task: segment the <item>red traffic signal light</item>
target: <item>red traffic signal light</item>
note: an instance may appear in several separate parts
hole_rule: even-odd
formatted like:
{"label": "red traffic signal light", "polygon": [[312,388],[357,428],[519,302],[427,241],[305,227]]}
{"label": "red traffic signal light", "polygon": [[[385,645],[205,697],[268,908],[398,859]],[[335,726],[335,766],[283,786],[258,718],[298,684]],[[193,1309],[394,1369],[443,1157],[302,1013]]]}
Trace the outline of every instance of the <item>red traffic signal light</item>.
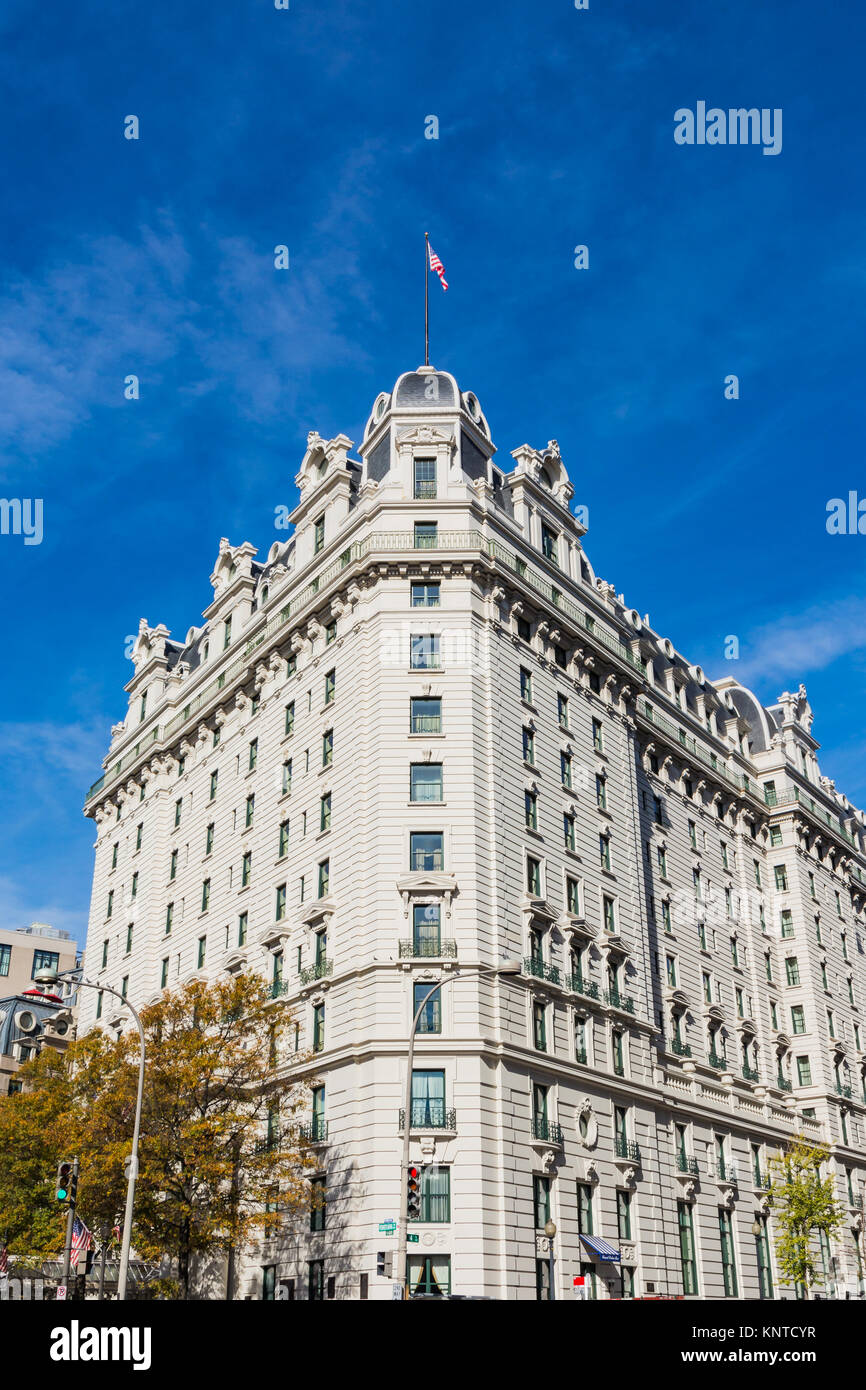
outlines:
{"label": "red traffic signal light", "polygon": [[416,1220],[420,1218],[421,1206],[421,1171],[418,1167],[410,1166],[408,1170],[407,1209],[407,1219]]}

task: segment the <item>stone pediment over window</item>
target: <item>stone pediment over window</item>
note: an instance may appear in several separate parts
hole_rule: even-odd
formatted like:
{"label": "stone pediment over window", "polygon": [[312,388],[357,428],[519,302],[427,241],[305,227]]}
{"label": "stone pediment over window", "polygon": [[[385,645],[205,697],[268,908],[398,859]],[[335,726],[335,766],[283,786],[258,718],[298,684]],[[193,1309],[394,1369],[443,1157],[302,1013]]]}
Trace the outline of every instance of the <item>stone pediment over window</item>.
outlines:
{"label": "stone pediment over window", "polygon": [[305,912],[300,916],[300,922],[309,927],[332,917],[336,910],[336,904],[332,897],[328,896],[317,900],[309,906]]}
{"label": "stone pediment over window", "polygon": [[725,1013],[719,1004],[713,1004],[705,1007],[705,1017],[709,1020],[720,1023],[725,1023]]}
{"label": "stone pediment over window", "polygon": [[546,926],[558,924],[559,920],[559,915],[549,904],[546,899],[529,896],[524,896],[521,901],[521,909],[528,919],[537,919]]}
{"label": "stone pediment over window", "polygon": [[238,974],[245,968],[248,962],[248,951],[245,949],[233,949],[226,956],[223,962],[223,968],[233,974]]}
{"label": "stone pediment over window", "polygon": [[688,997],[682,989],[668,987],[665,992],[669,1003],[679,1009],[688,1009],[689,1005]]}
{"label": "stone pediment over window", "polygon": [[288,939],[291,933],[291,929],[287,921],[279,921],[263,928],[257,933],[257,941],[268,950],[274,951],[279,950]]}
{"label": "stone pediment over window", "polygon": [[557,920],[562,930],[572,935],[586,939],[593,939],[595,935],[594,930],[583,915],[568,915]]}
{"label": "stone pediment over window", "polygon": [[451,900],[457,889],[456,878],[454,874],[441,871],[428,871],[420,870],[406,873],[397,879],[397,888],[402,898],[404,916],[408,916],[411,897],[431,895],[441,896],[445,901],[446,918],[451,916]]}
{"label": "stone pediment over window", "polygon": [[446,432],[431,425],[420,425],[402,432],[397,437],[397,447],[408,445],[421,445],[450,446],[453,442],[450,432]]}

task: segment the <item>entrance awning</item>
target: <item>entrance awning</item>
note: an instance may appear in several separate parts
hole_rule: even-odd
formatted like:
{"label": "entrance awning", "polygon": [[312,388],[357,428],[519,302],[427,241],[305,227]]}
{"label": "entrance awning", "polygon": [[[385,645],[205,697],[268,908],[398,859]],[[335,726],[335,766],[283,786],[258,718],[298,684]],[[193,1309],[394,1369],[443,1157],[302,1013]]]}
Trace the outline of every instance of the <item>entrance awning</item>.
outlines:
{"label": "entrance awning", "polygon": [[620,1252],[603,1239],[593,1236],[581,1235],[580,1239],[601,1261],[612,1262],[619,1262],[621,1258]]}

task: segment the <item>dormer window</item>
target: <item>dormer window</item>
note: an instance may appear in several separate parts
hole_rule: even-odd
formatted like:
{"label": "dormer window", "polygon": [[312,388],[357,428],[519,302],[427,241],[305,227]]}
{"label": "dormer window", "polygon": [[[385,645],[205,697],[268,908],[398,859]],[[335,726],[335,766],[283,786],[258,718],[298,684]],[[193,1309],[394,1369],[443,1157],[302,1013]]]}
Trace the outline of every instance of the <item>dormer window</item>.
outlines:
{"label": "dormer window", "polygon": [[436,468],[436,458],[415,458],[413,462],[414,472],[414,498],[419,499],[428,499],[437,497]]}

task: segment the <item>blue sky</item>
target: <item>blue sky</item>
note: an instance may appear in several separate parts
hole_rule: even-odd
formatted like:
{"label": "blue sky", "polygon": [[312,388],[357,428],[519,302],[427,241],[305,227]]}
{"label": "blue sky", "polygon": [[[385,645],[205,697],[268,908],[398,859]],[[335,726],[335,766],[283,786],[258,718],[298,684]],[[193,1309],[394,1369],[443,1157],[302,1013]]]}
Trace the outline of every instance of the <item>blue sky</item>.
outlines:
{"label": "blue sky", "polygon": [[[358,437],[375,394],[423,358],[422,255],[425,229],[447,268],[448,295],[431,280],[431,360],[479,394],[501,454],[556,437],[591,524],[585,545],[597,571],[713,677],[734,672],[768,702],[803,679],[814,707],[824,769],[853,800],[866,804],[866,536],[828,536],[826,501],[866,487],[863,378],[864,238],[862,67],[866,22],[862,8],[777,0],[730,0],[725,6],[597,0],[578,12],[572,0],[424,5],[297,0],[281,12],[269,1],[116,5],[88,0],[56,10],[7,0],[0,18],[0,66],[6,134],[0,159],[6,207],[0,262],[0,494],[44,499],[43,544],[0,535],[5,674],[0,689],[0,923],[52,922],[84,936],[94,834],[79,808],[126,706],[124,642],[143,616],[182,637],[211,598],[208,580],[221,535],[269,549],[276,505],[290,504],[308,430]],[[767,158],[759,147],[676,145],[673,112],[697,104],[783,109],[783,152]],[[289,246],[291,270],[273,270],[273,247]],[[123,400],[127,374],[140,376],[141,400]],[[726,635],[739,636],[740,662],[723,660]],[[724,400],[726,374],[740,376],[740,400]],[[126,115],[140,117],[140,140],[122,138]],[[589,270],[574,269],[574,245],[589,245]],[[439,117],[439,140],[423,138],[429,114]]]}

